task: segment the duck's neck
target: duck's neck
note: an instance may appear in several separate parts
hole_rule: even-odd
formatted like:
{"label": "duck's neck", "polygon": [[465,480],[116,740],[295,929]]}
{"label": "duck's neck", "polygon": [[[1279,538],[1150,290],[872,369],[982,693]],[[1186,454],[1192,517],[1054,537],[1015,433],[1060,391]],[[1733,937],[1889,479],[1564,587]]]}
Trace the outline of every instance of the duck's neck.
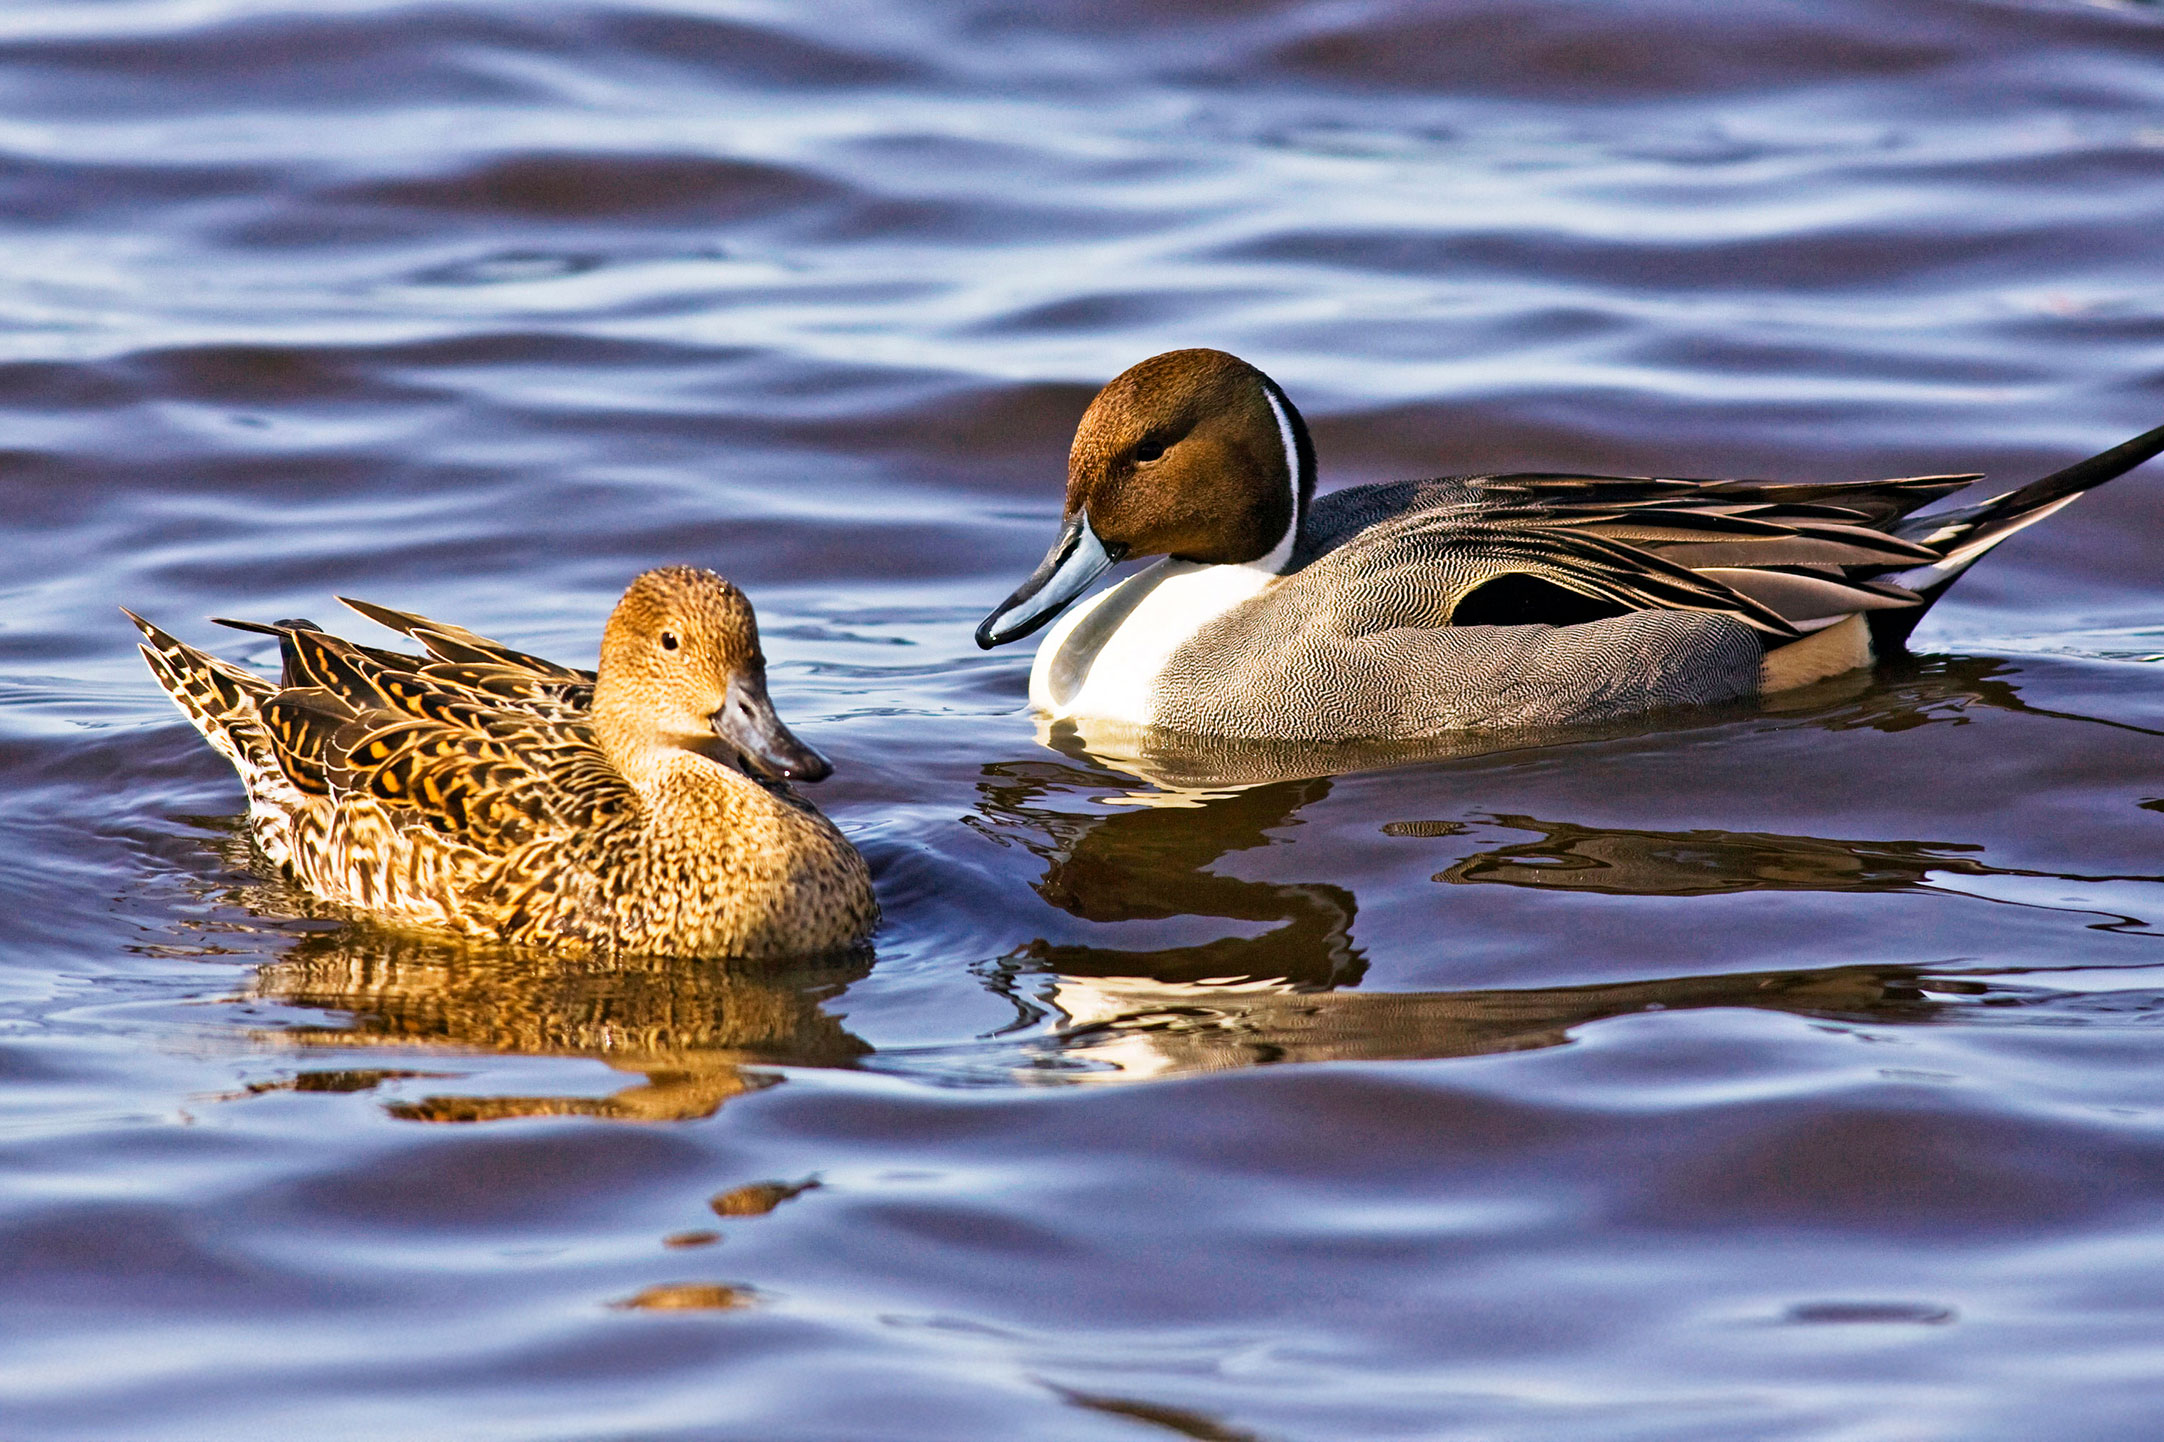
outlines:
{"label": "duck's neck", "polygon": [[633,783],[658,814],[712,800],[725,800],[731,804],[740,799],[769,794],[763,785],[720,757],[690,748],[661,748],[642,780]]}
{"label": "duck's neck", "polygon": [[644,793],[656,768],[665,760],[665,753],[673,748],[665,746],[648,716],[610,668],[604,666],[597,681],[589,715],[594,738],[603,755],[634,788]]}
{"label": "duck's neck", "polygon": [[597,710],[594,721],[597,740],[606,758],[652,812],[668,810],[662,799],[665,793],[679,796],[701,790],[726,789],[731,781],[757,786],[720,759],[717,741],[714,750],[696,743],[682,744],[654,735],[650,729],[633,729],[611,726],[607,715]]}
{"label": "duck's neck", "polygon": [[1266,555],[1249,562],[1241,563],[1227,569],[1253,570],[1268,578],[1283,574],[1290,564],[1296,547],[1302,514],[1296,498],[1293,513],[1280,540]]}
{"label": "duck's neck", "polygon": [[782,835],[803,829],[799,806],[733,764],[681,747],[659,747],[638,775],[625,774],[640,802],[642,831],[648,845],[667,850],[689,847],[715,856],[741,854],[748,833],[743,829],[754,822]]}
{"label": "duck's neck", "polygon": [[1289,492],[1288,519],[1282,536],[1264,556],[1241,564],[1270,576],[1280,575],[1290,565],[1313,486],[1312,446],[1300,416],[1275,383],[1263,378],[1263,392],[1275,422],[1281,447]]}

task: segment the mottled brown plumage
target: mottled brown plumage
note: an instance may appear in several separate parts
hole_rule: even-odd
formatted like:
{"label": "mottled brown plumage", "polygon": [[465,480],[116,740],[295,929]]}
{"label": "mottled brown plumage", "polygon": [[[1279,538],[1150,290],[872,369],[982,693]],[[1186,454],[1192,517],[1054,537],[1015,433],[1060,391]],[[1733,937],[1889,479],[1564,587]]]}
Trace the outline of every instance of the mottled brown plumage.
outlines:
{"label": "mottled brown plumage", "polygon": [[279,637],[285,672],[277,685],[187,645],[137,617],[151,672],[213,746],[235,763],[249,792],[251,831],[266,856],[315,895],[404,922],[583,952],[764,956],[832,951],[863,940],[877,918],[865,862],[829,821],[787,790],[787,778],[819,780],[830,768],[783,727],[767,699],[755,617],[742,593],[712,572],[670,566],[637,577],[608,620],[598,676],[557,665],[425,618],[353,601],[347,605],[421,643],[421,657],[352,644],[303,621],[231,624]]}

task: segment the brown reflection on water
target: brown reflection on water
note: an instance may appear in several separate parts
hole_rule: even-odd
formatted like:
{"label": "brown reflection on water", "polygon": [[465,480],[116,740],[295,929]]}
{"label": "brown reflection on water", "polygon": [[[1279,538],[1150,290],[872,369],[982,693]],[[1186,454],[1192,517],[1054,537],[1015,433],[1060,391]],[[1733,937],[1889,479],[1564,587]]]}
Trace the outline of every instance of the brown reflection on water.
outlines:
{"label": "brown reflection on water", "polygon": [[[1209,869],[1228,853],[1264,846],[1331,790],[1328,779],[1281,782],[1223,793],[1188,792],[1092,815],[1057,809],[1058,797],[1104,786],[1105,775],[1067,766],[988,766],[979,796],[980,827],[1028,849],[1045,864],[1035,890],[1067,913],[1101,923],[1197,915],[1271,927],[1260,934],[1154,949],[1122,949],[1036,939],[1006,959],[1010,977],[1051,976],[1045,998],[1065,1020],[1050,1045],[1033,1049],[1029,1069],[1085,1078],[1129,1080],[1291,1061],[1421,1059],[1471,1056],[1560,1045],[1590,1022],[1639,1011],[1742,1007],[1890,1022],[1935,1020],[1952,1000],[1985,993],[1980,982],[1901,965],[1865,965],[1657,979],[1556,988],[1365,994],[1353,991],[1366,969],[1353,933],[1358,904],[1352,890],[1325,882],[1264,882],[1222,876]],[[1928,888],[1934,875],[2036,876],[1984,865],[1975,845],[1910,841],[1862,841],[1721,830],[1640,831],[1500,816],[1477,822],[1539,832],[1538,840],[1483,849],[1438,873],[1435,880],[1660,897],[1722,896],[1751,891],[1893,892]],[[1464,836],[1472,823],[1410,820],[1385,824],[1385,833],[1410,838]]]}
{"label": "brown reflection on water", "polygon": [[[1453,884],[1499,883],[1517,886],[1640,896],[1707,896],[1752,891],[1902,892],[1925,887],[1934,873],[1968,876],[2025,876],[2041,874],[1990,867],[1969,854],[1983,851],[1980,846],[1904,841],[1848,841],[1802,836],[1708,829],[1669,831],[1599,828],[1500,814],[1494,824],[1542,834],[1539,840],[1494,848],[1457,861],[1432,879]],[[1389,823],[1383,828],[1389,835],[1427,835],[1422,823]]]}
{"label": "brown reflection on water", "polygon": [[350,1025],[291,1028],[265,1034],[267,1039],[301,1048],[401,1046],[592,1058],[645,1080],[609,1096],[433,1096],[388,1108],[397,1117],[425,1121],[477,1121],[511,1117],[566,1115],[642,1121],[684,1120],[710,1115],[731,1097],[772,1084],[774,1077],[746,1068],[760,1064],[851,1066],[871,1048],[820,1009],[819,1003],[870,972],[872,958],[862,954],[793,964],[754,964],[647,957],[579,960],[466,946],[456,942],[348,926],[305,936],[282,958],[259,969],[251,992],[286,1005],[351,1013]]}
{"label": "brown reflection on water", "polygon": [[1194,1410],[1128,1397],[1086,1392],[1047,1383],[1048,1390],[1076,1408],[1144,1424],[1159,1430],[1159,1435],[1170,1434],[1190,1439],[1194,1442],[1261,1442],[1259,1434],[1225,1425],[1212,1416]]}
{"label": "brown reflection on water", "polygon": [[749,1288],[727,1284],[698,1282],[657,1284],[612,1304],[618,1310],[697,1311],[726,1311],[739,1310],[757,1304],[757,1293]]}
{"label": "brown reflection on water", "polygon": [[1218,795],[1142,796],[1108,814],[1079,815],[1040,804],[1048,796],[1071,795],[1076,787],[1102,787],[1103,775],[1041,762],[986,766],[978,806],[981,829],[1026,848],[1046,865],[1034,889],[1048,903],[1087,921],[1105,923],[1196,917],[1270,926],[1263,933],[1145,951],[1129,951],[1036,940],[1022,950],[1032,968],[1072,976],[1148,976],[1166,982],[1242,979],[1314,990],[1356,983],[1367,969],[1350,938],[1357,905],[1351,890],[1329,883],[1271,883],[1220,875],[1208,868],[1228,854],[1273,845],[1270,832],[1297,824],[1299,810],[1329,794],[1329,780],[1312,779],[1259,786]]}
{"label": "brown reflection on water", "polygon": [[1949,1003],[1935,998],[1980,995],[1988,989],[1980,983],[1898,966],[1846,966],[1822,969],[1688,977],[1574,987],[1446,992],[1300,994],[1289,991],[1162,985],[1144,979],[1061,987],[1058,998],[1075,1022],[1058,1038],[1062,1054],[1100,1067],[1085,1078],[1129,1080],[1288,1062],[1444,1059],[1562,1046],[1584,1025],[1629,1013],[1735,1007],[1879,1022],[1928,1021],[1943,1015]]}
{"label": "brown reflection on water", "polygon": [[1900,656],[1881,663],[1873,670],[1835,678],[1770,699],[1764,709],[1773,715],[1793,715],[1825,731],[1864,729],[1897,732],[1940,722],[1959,723],[1974,706],[2152,736],[2164,733],[2127,722],[2029,704],[2012,681],[2023,669],[2015,663],[1985,655]]}
{"label": "brown reflection on water", "polygon": [[734,1219],[769,1215],[783,1204],[822,1186],[816,1178],[807,1178],[796,1182],[767,1181],[744,1184],[717,1194],[710,1199],[709,1207],[718,1216]]}

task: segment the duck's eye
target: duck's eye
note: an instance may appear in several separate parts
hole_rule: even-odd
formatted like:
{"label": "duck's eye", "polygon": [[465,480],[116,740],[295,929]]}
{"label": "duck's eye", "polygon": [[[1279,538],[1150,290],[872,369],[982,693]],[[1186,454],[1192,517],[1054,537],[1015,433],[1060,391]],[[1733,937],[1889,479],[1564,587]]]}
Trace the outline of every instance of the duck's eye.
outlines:
{"label": "duck's eye", "polygon": [[1132,456],[1136,464],[1146,464],[1155,461],[1163,456],[1168,447],[1167,443],[1156,439],[1151,439],[1138,443]]}
{"label": "duck's eye", "polygon": [[674,632],[664,630],[660,636],[660,643],[664,650],[673,651],[679,649],[679,639]]}

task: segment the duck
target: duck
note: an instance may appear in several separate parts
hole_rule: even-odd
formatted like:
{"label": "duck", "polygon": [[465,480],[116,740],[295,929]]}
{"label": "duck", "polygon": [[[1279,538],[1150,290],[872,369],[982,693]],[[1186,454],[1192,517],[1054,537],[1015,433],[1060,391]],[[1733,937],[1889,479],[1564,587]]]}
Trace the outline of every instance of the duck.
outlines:
{"label": "duck", "polygon": [[351,610],[420,644],[422,655],[356,644],[305,620],[219,623],[278,638],[283,672],[277,683],[185,643],[123,608],[145,638],[140,649],[154,678],[211,746],[235,765],[248,794],[250,835],[266,860],[313,896],[397,924],[579,954],[759,958],[845,951],[866,940],[879,915],[865,861],[834,824],[788,787],[830,775],[831,764],[783,725],[769,698],[754,609],[741,591],[711,570],[668,565],[637,576],[612,610],[602,636],[598,673],[565,667],[425,616],[340,597]]}
{"label": "duck", "polygon": [[[1307,743],[1416,740],[1466,732],[1609,722],[1672,708],[1745,703],[1842,674],[1899,652],[1923,614],[1972,564],[2009,537],[2164,450],[2164,426],[2013,491],[1958,508],[1915,513],[1983,478],[1973,473],[1814,483],[1537,473],[1483,474],[1352,486],[1317,496],[1315,448],[1300,411],[1270,376],[1223,350],[1186,348],[1148,358],[1107,383],[1084,412],[1070,450],[1062,527],[1039,567],[975,631],[986,650],[1055,625],[1036,650],[1027,694],[1041,721],[1104,730]],[[1090,586],[1119,562],[1149,557],[1153,564],[1083,600]]]}

